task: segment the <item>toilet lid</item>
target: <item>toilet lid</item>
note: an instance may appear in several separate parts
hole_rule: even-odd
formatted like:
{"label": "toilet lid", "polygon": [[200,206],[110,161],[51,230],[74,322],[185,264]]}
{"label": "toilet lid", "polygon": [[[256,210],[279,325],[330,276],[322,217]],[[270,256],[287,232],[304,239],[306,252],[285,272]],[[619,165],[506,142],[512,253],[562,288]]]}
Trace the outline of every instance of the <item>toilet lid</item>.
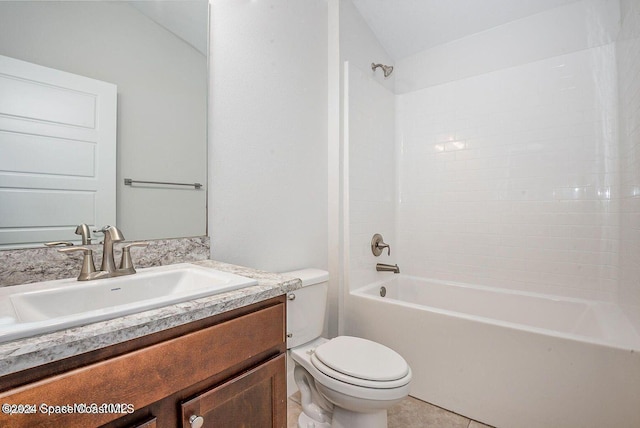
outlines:
{"label": "toilet lid", "polygon": [[356,378],[375,381],[393,381],[405,377],[409,372],[409,368],[405,360],[397,353],[384,345],[365,339],[347,336],[339,336],[317,347],[314,354],[321,363],[338,372]]}

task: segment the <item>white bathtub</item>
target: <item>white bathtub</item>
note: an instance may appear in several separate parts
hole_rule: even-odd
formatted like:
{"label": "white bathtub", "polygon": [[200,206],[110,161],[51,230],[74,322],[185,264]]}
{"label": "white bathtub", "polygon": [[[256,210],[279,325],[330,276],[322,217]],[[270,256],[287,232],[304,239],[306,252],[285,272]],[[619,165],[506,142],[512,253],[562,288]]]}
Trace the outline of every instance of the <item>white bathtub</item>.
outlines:
{"label": "white bathtub", "polygon": [[[640,336],[618,307],[613,304],[550,296],[395,275],[389,279],[352,291],[346,301],[345,333],[378,341],[398,351],[411,365],[414,375],[411,395],[474,419],[499,427],[569,428],[574,427],[640,427]],[[386,290],[386,297],[379,296],[382,285]]]}

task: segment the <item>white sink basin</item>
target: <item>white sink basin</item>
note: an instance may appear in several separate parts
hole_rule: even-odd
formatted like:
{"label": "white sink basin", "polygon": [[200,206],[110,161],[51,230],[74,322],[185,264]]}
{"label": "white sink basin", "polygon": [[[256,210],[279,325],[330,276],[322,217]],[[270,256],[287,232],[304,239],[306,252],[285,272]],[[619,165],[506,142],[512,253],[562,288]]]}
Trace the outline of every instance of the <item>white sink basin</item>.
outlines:
{"label": "white sink basin", "polygon": [[133,275],[88,281],[78,281],[74,278],[70,279],[43,282],[18,286],[3,287],[0,291],[0,342],[16,339],[109,319],[167,305],[212,295],[257,284],[255,280],[226,272],[218,271],[190,264],[177,264],[168,266],[144,269]]}

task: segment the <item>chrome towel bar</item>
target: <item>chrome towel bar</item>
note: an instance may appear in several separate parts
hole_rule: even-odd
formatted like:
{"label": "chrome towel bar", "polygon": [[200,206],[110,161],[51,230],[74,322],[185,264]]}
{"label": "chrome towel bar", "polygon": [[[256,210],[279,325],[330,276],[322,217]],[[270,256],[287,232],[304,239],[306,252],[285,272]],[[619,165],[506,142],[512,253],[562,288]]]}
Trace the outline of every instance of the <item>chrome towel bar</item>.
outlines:
{"label": "chrome towel bar", "polygon": [[203,186],[202,185],[201,183],[183,183],[167,182],[153,181],[149,181],[133,180],[129,178],[125,178],[124,180],[124,184],[130,186],[134,183],[151,184],[172,185],[181,186],[185,186],[194,187],[195,189],[199,189]]}

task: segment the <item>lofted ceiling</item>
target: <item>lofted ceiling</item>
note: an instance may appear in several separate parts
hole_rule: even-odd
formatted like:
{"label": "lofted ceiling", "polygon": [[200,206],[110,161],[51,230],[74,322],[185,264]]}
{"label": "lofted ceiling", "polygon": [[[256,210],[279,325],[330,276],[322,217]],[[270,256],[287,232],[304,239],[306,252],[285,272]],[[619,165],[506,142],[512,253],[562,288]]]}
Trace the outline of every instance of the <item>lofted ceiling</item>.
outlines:
{"label": "lofted ceiling", "polygon": [[352,0],[356,7],[389,55],[396,60],[409,56],[426,49],[445,43],[550,9],[580,0]]}
{"label": "lofted ceiling", "polygon": [[[396,60],[412,55],[423,50],[501,25],[518,19],[581,0],[351,0],[389,55]],[[153,20],[178,36],[206,55],[208,30],[208,0],[202,0],[133,0],[128,3]]]}
{"label": "lofted ceiling", "polygon": [[140,0],[127,2],[133,7],[189,44],[199,51],[204,55],[207,55],[208,37],[208,0],[164,0],[160,1]]}

